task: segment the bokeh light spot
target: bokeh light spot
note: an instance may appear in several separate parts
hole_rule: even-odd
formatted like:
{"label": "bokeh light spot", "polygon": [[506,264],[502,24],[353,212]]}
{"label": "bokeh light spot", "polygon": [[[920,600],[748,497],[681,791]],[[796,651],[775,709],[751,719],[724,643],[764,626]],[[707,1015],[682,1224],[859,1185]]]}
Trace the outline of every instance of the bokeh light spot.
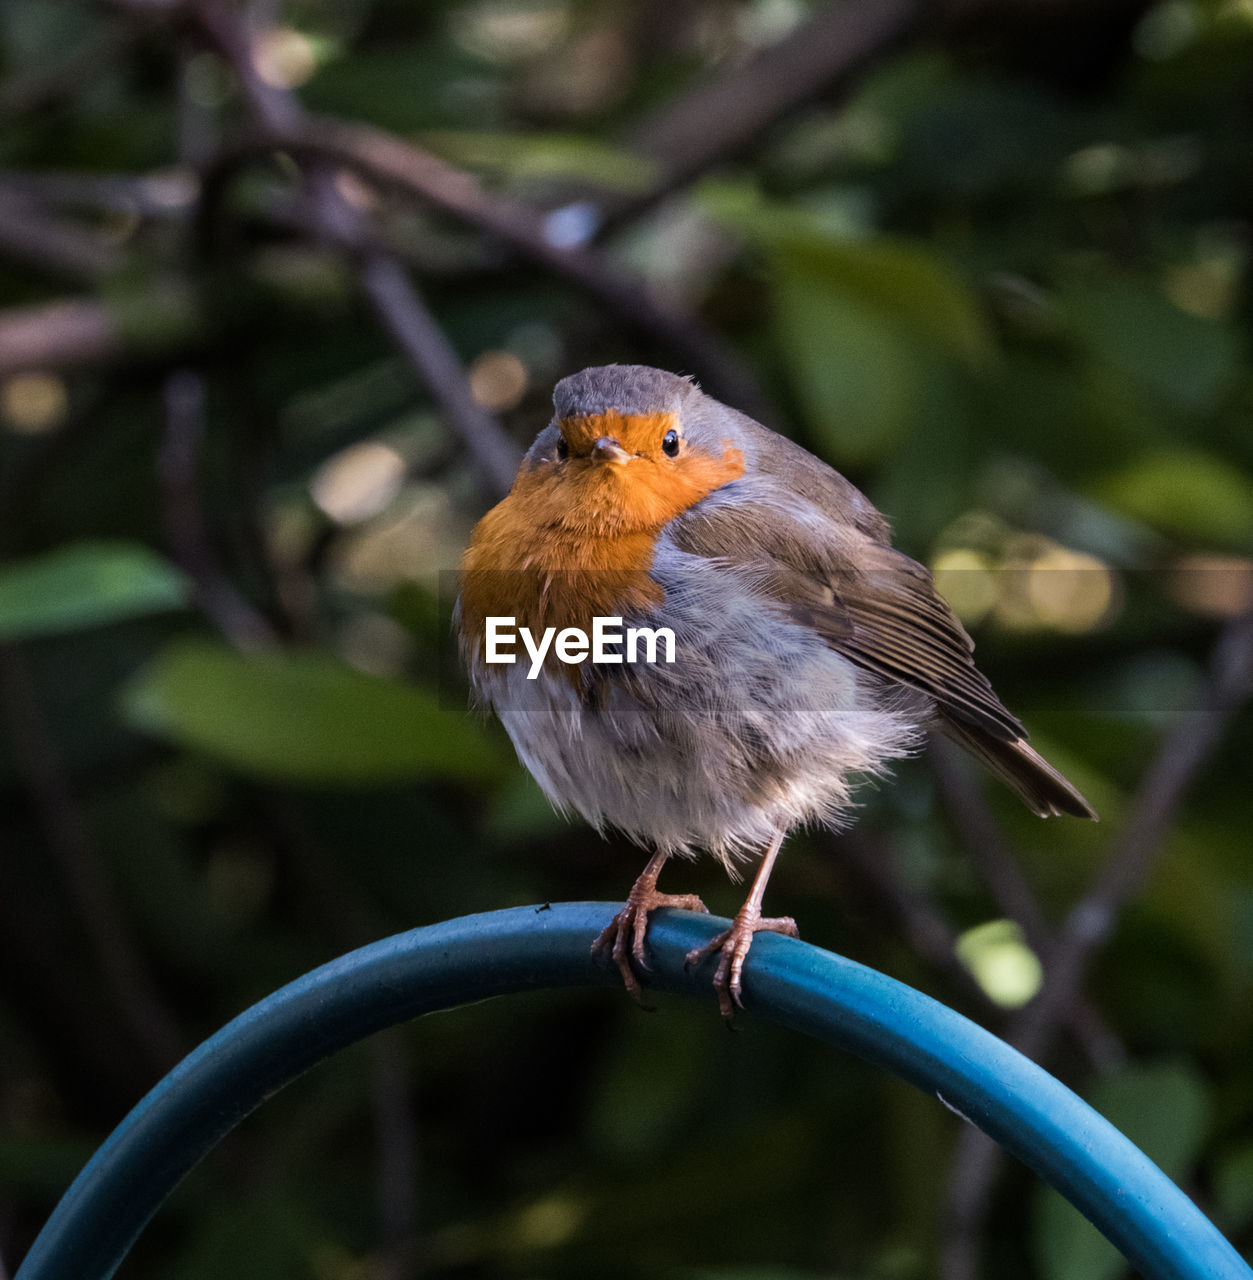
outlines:
{"label": "bokeh light spot", "polygon": [[296,88],[307,82],[316,71],[318,62],[315,46],[307,36],[292,28],[283,27],[269,30],[261,34],[253,45],[253,62],[258,76],[271,87],[282,89]]}
{"label": "bokeh light spot", "polygon": [[994,567],[989,557],[978,551],[966,547],[943,552],[935,558],[933,565],[936,587],[962,621],[973,624],[984,618],[997,601],[998,591]]}
{"label": "bokeh light spot", "polygon": [[493,412],[504,412],[517,406],[525,395],[529,382],[529,377],[526,367],[518,356],[510,351],[495,349],[482,353],[473,363],[469,372],[470,389],[476,403]]}
{"label": "bokeh light spot", "polygon": [[1027,572],[1026,587],[1027,598],[1040,624],[1066,633],[1083,633],[1091,630],[1107,619],[1114,601],[1114,581],[1110,569],[1094,556],[1064,548],[1055,548],[1034,558]]}
{"label": "bokeh light spot", "polygon": [[314,475],[310,487],[314,502],[331,520],[344,525],[359,524],[378,514],[390,504],[399,492],[405,478],[406,464],[402,456],[390,446],[374,440],[352,445],[326,460]]}
{"label": "bokeh light spot", "polygon": [[1170,594],[1182,605],[1195,613],[1211,617],[1234,617],[1253,608],[1253,561],[1245,557],[1210,553],[1200,553],[1181,556],[1172,565],[1168,580]]}
{"label": "bokeh light spot", "polygon": [[567,1241],[574,1235],[585,1216],[584,1209],[568,1196],[552,1195],[539,1200],[521,1210],[517,1217],[516,1232],[518,1242],[523,1248],[538,1249],[551,1249]]}
{"label": "bokeh light spot", "polygon": [[967,930],[958,937],[956,949],[959,958],[991,1000],[1005,1008],[1018,1008],[1028,1003],[1040,990],[1043,980],[1043,968],[1038,958],[1026,943],[1020,927],[1009,919],[996,919]]}
{"label": "bokeh light spot", "polygon": [[29,372],[11,377],[0,386],[0,415],[11,432],[22,435],[36,435],[52,432],[64,422],[68,409],[68,393],[64,382],[57,376],[44,372]]}
{"label": "bokeh light spot", "polygon": [[452,34],[457,43],[469,52],[490,62],[503,63],[527,61],[544,54],[566,35],[569,25],[569,5],[562,0],[517,0],[506,4],[503,0],[480,0],[479,3],[462,6],[452,14]]}

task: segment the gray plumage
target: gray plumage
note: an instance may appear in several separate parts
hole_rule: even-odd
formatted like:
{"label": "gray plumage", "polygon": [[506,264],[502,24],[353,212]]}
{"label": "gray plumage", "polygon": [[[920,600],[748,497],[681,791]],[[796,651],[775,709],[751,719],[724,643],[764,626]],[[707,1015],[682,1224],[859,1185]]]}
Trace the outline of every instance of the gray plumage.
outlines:
{"label": "gray plumage", "polygon": [[[649,575],[664,589],[664,604],[626,619],[627,625],[672,627],[679,661],[618,667],[585,666],[581,683],[559,676],[528,682],[523,667],[469,664],[476,690],[496,710],[525,763],[555,804],[575,809],[597,826],[612,825],[668,854],[708,849],[725,862],[766,847],[774,833],[806,821],[838,825],[851,811],[853,783],[917,749],[926,728],[937,728],[977,756],[1039,814],[1095,815],[1082,796],[1027,743],[1025,732],[974,664],[972,640],[934,588],[930,572],[890,546],[888,522],[850,482],[796,444],[712,399],[683,377],[636,365],[585,370],[558,383],[554,395],[557,420],[605,414],[676,414],[684,448],[722,458],[729,447],[742,453],[745,471],[663,525]],[[540,434],[523,465],[532,468],[559,466],[557,422]],[[631,458],[622,467],[663,465],[657,459]]]}
{"label": "gray plumage", "polygon": [[554,389],[554,408],[558,419],[602,414],[611,411],[627,414],[647,414],[659,412],[679,412],[687,402],[704,397],[690,378],[645,366],[610,365],[586,369],[561,380]]}

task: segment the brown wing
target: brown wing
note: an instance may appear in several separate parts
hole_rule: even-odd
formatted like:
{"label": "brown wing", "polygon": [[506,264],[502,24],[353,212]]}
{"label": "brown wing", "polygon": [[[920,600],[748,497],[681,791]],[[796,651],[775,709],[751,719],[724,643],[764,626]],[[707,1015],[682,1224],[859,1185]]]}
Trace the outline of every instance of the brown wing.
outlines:
{"label": "brown wing", "polygon": [[865,527],[825,521],[819,539],[801,519],[789,519],[776,507],[749,502],[730,508],[716,503],[700,503],[668,526],[679,546],[690,553],[731,561],[749,569],[766,592],[786,607],[791,616],[814,628],[830,646],[861,667],[889,681],[925,692],[934,702],[938,729],[980,758],[1040,817],[1064,813],[1095,819],[1095,813],[1079,793],[1027,743],[1024,727],[1003,705],[973,659],[973,641],[935,589],[928,570],[873,536]]}

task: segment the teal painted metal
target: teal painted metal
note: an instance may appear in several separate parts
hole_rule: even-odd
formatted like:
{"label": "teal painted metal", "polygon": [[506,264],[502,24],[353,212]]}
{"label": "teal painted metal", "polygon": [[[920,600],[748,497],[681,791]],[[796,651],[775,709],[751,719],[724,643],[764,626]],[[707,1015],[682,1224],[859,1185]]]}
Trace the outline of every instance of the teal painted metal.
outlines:
{"label": "teal painted metal", "polygon": [[[513,909],[448,921],[369,945],[304,976],[242,1014],[185,1059],[126,1118],[73,1183],[28,1254],[15,1280],[101,1280],[112,1275],[151,1216],[185,1173],[224,1135],[271,1094],[323,1058],[379,1029],[419,1015],[496,995],[548,987],[621,986],[616,973],[592,962],[589,945],[617,907],[613,904],[577,903]],[[794,939],[768,934],[758,936],[745,969],[745,1010],[808,1034],[897,1074],[955,1108],[1038,1172],[1083,1211],[1149,1280],[1253,1280],[1253,1272],[1186,1196],[1129,1141],[1058,1081],[999,1040],[953,1011],[888,977]],[[728,922],[687,912],[660,912],[649,929],[653,986],[697,996],[715,1017],[707,964],[692,973],[684,970],[684,957]]]}

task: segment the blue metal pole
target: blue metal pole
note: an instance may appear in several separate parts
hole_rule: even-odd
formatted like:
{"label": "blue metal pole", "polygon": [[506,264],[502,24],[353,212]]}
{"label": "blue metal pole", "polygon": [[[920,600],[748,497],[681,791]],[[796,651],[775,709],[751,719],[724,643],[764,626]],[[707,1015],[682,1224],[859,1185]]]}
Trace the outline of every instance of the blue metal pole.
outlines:
{"label": "blue metal pole", "polygon": [[[594,964],[589,947],[617,905],[575,903],[519,908],[452,920],[374,943],[309,973],[249,1009],[194,1051],[141,1101],[84,1168],[50,1218],[17,1274],[16,1280],[103,1280],[112,1275],[146,1223],[185,1173],[220,1139],[267,1097],[320,1060],[377,1030],[413,1017],[496,995],[546,987],[621,986],[617,973]],[[1253,1272],[1184,1194],[1128,1140],[1062,1084],[989,1033],[943,1005],[881,974],[791,938],[763,933],[756,940],[743,976],[746,1009],[864,1058],[939,1096],[1038,1172],[1089,1217],[1149,1280],[1253,1280]],[[662,911],[649,928],[652,986],[696,996],[712,1007],[708,965],[687,973],[683,957],[729,923],[706,915]]]}

